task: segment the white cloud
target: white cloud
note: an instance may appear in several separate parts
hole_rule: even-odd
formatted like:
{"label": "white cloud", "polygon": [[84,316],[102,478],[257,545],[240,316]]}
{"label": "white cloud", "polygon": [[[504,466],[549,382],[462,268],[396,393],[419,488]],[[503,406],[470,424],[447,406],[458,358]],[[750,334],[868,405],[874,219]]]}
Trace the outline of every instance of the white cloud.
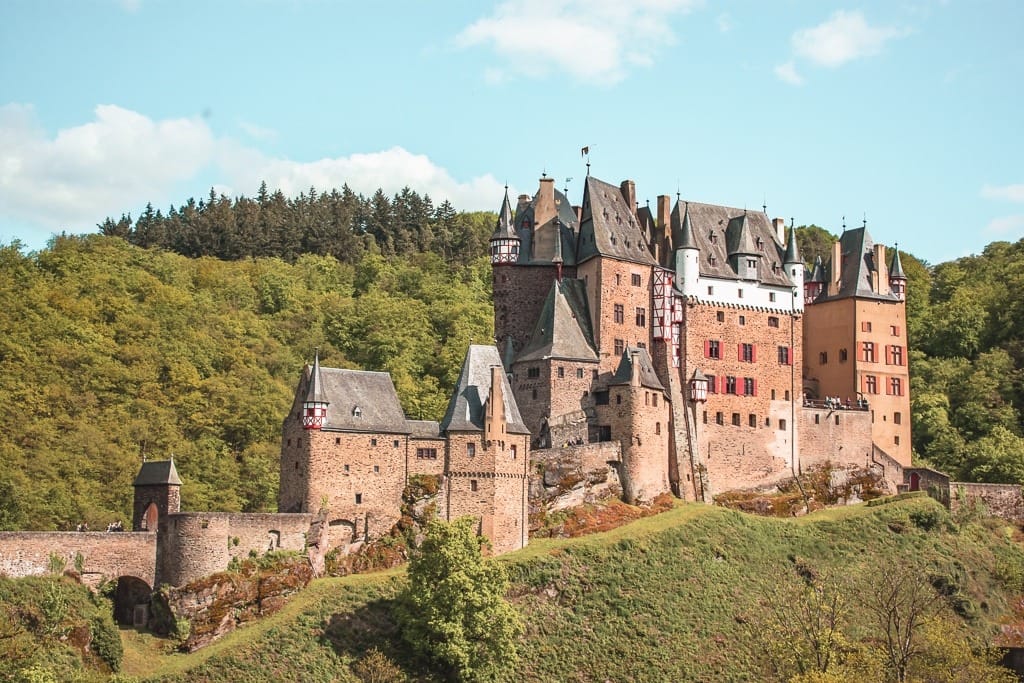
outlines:
{"label": "white cloud", "polygon": [[1004,186],[993,186],[985,185],[981,191],[981,196],[987,199],[1002,200],[1014,202],[1024,202],[1024,184],[1013,184]]}
{"label": "white cloud", "polygon": [[791,42],[795,54],[809,60],[818,65],[832,68],[860,58],[877,55],[888,41],[908,35],[908,29],[886,26],[870,26],[860,11],[849,12],[841,10],[834,13],[827,21],[814,27],[797,31],[792,35]]}
{"label": "white cloud", "polygon": [[804,82],[802,77],[797,73],[794,62],[791,59],[791,61],[778,65],[774,68],[774,72],[778,78],[792,85],[800,85]]}
{"label": "white cloud", "polygon": [[1024,233],[1024,215],[1020,214],[996,218],[991,220],[985,229],[986,233],[1008,237],[1014,236],[1019,233]]}
{"label": "white cloud", "polygon": [[561,70],[582,81],[613,83],[623,80],[629,67],[651,65],[658,49],[674,42],[675,38],[668,22],[673,15],[690,12],[701,0],[636,0],[629,2],[614,0],[506,0],[495,9],[491,16],[479,19],[462,30],[455,38],[456,46],[463,48],[490,46],[506,63],[506,70],[533,77],[542,77],[554,70]]}
{"label": "white cloud", "polygon": [[730,16],[728,13],[724,13],[717,16],[716,22],[720,32],[729,32],[732,28],[732,21]]}
{"label": "white cloud", "polygon": [[239,124],[240,128],[249,136],[257,140],[271,140],[276,138],[278,134],[276,130],[246,121],[241,121]]}
{"label": "white cloud", "polygon": [[0,105],[0,234],[5,235],[13,224],[23,230],[83,232],[109,216],[117,217],[124,212],[137,213],[148,201],[157,206],[183,202],[188,196],[204,197],[211,182],[218,193],[254,195],[261,181],[292,196],[313,187],[325,192],[347,183],[355,191],[368,194],[382,187],[389,195],[407,186],[422,194],[428,194],[438,203],[447,197],[459,210],[497,209],[504,185],[488,174],[461,181],[426,156],[397,147],[378,152],[360,153],[308,162],[268,157],[253,147],[228,138],[216,138],[202,118],[156,120],[114,105],[97,106],[94,120],[49,134],[40,126],[30,105]]}
{"label": "white cloud", "polygon": [[37,125],[32,107],[21,105],[0,105],[0,214],[52,229],[78,229],[111,214],[117,214],[147,200],[161,200],[177,181],[194,176],[210,159],[214,146],[213,135],[205,123],[196,118],[155,121],[135,112],[112,105],[96,106],[94,121],[61,130],[52,139]]}

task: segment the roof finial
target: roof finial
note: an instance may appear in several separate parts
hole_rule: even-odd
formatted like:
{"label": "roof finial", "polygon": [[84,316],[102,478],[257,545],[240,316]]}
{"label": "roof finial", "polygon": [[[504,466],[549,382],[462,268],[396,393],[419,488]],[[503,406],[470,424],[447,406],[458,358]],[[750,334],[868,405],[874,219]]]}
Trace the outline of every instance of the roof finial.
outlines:
{"label": "roof finial", "polygon": [[547,176],[546,172],[546,168],[545,167],[542,171],[542,178],[546,178]]}
{"label": "roof finial", "polygon": [[864,212],[863,215],[863,220],[862,227],[865,228],[866,228],[866,212]]}
{"label": "roof finial", "polygon": [[677,179],[677,194],[676,192],[677,198],[677,202],[681,200],[680,184],[678,178]]}
{"label": "roof finial", "polygon": [[763,202],[762,206],[763,212],[766,216],[767,214],[766,195],[767,194],[763,195]]}
{"label": "roof finial", "polygon": [[846,227],[845,215],[842,216],[842,217],[842,229],[844,233],[846,229]]}
{"label": "roof finial", "polygon": [[572,177],[568,177],[566,178],[565,179],[565,184],[564,193],[568,198],[568,187],[569,183],[574,179]]}
{"label": "roof finial", "polygon": [[581,156],[586,159],[587,177],[591,176],[590,175],[590,164],[589,157],[590,145],[581,148]]}
{"label": "roof finial", "polygon": [[791,221],[790,226],[791,230],[795,228],[794,227],[795,221],[793,217],[791,217]]}

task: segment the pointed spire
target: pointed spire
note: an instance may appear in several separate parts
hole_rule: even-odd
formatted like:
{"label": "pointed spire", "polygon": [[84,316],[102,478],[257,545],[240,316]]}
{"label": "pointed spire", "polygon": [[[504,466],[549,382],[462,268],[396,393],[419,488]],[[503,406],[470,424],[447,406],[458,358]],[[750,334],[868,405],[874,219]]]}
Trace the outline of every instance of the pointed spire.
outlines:
{"label": "pointed spire", "polygon": [[899,278],[906,279],[906,275],[903,269],[898,248],[898,244],[894,244],[894,254],[889,267],[889,275],[890,279]]}
{"label": "pointed spire", "polygon": [[684,213],[681,226],[679,239],[676,248],[687,249],[696,249],[698,248],[694,239],[689,213],[688,202],[684,206]]}
{"label": "pointed spire", "polygon": [[306,398],[306,403],[329,403],[324,390],[323,381],[319,363],[318,348],[315,351],[315,357]]}
{"label": "pointed spire", "polygon": [[508,335],[506,338],[506,342],[503,357],[503,365],[507,374],[512,373],[512,365],[514,358],[514,344],[512,335]]}
{"label": "pointed spire", "polygon": [[825,281],[824,269],[822,259],[820,255],[816,255],[811,275],[809,282],[816,283],[824,283]]}
{"label": "pointed spire", "polygon": [[784,260],[784,264],[801,263],[801,261],[797,245],[794,223],[792,217]]}
{"label": "pointed spire", "polygon": [[506,184],[504,197],[500,213],[492,239],[501,239],[516,238],[516,233],[514,223],[513,211],[511,205],[508,192],[508,187]]}

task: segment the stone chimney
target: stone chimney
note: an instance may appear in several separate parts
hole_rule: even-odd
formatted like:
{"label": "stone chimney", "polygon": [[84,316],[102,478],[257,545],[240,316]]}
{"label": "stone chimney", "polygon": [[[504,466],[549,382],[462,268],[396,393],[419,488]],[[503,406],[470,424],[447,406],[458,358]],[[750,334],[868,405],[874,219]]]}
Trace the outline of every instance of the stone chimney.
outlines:
{"label": "stone chimney", "polygon": [[785,230],[785,219],[781,218],[775,218],[771,221],[779,243],[783,245],[787,245]]}
{"label": "stone chimney", "polygon": [[657,212],[657,233],[659,238],[659,242],[663,245],[663,250],[667,252],[672,249],[671,238],[671,197],[667,195],[659,195],[657,198],[656,208]]}
{"label": "stone chimney", "polygon": [[630,385],[636,387],[641,386],[640,357],[640,351],[637,349],[630,349],[629,353],[630,357],[631,368]]}
{"label": "stone chimney", "polygon": [[534,224],[538,228],[554,218],[557,213],[557,208],[555,204],[555,182],[554,178],[548,177],[541,177],[540,184],[537,200],[534,210]]}
{"label": "stone chimney", "polygon": [[504,371],[503,367],[499,365],[490,367],[491,383],[484,419],[484,439],[488,441],[503,440],[503,427],[505,423],[504,402],[502,378]]}
{"label": "stone chimney", "polygon": [[831,261],[831,271],[830,280],[828,284],[828,295],[833,296],[837,295],[841,286],[842,276],[842,249],[841,242],[837,240],[833,245]]}
{"label": "stone chimney", "polygon": [[631,214],[635,215],[637,206],[636,197],[635,182],[631,180],[624,180],[620,186],[620,191]]}
{"label": "stone chimney", "polygon": [[874,285],[874,289],[877,294],[890,294],[890,288],[887,265],[885,259],[886,247],[882,244],[873,244],[873,256],[875,268],[874,278],[876,278]]}

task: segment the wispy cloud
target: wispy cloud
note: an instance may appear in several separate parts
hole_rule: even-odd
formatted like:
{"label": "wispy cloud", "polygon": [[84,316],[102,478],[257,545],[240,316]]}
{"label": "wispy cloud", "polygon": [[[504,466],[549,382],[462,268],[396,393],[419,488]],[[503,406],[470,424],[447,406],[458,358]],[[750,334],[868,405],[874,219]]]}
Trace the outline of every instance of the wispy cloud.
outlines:
{"label": "wispy cloud", "polygon": [[[819,67],[836,68],[856,60],[880,54],[889,41],[910,35],[910,29],[893,26],[871,26],[860,11],[838,10],[827,20],[819,25],[798,30],[791,37],[792,55]],[[793,84],[799,84],[789,77],[796,71],[786,69],[787,64],[794,64],[793,60],[776,68],[775,73],[780,79]]]}
{"label": "wispy cloud", "polygon": [[731,16],[727,13],[722,13],[717,17],[716,21],[719,31],[725,33],[731,31],[733,26]]}
{"label": "wispy cloud", "polygon": [[271,140],[276,138],[278,134],[276,130],[246,121],[241,121],[239,124],[240,128],[248,135],[257,140]]}
{"label": "wispy cloud", "polygon": [[1018,214],[992,219],[985,228],[986,233],[994,235],[1004,236],[1004,237],[1024,232],[1024,214]]}
{"label": "wispy cloud", "polygon": [[1024,202],[1024,184],[1012,184],[1003,186],[996,186],[984,185],[981,191],[981,196],[986,199],[999,200],[1014,202]]}
{"label": "wispy cloud", "polygon": [[0,226],[15,223],[39,231],[69,230],[75,232],[89,229],[106,217],[137,210],[150,201],[157,206],[184,201],[183,192],[195,192],[197,183],[212,181],[219,192],[254,195],[261,181],[290,195],[315,187],[323,192],[347,184],[355,191],[368,194],[380,187],[390,194],[408,186],[437,200],[450,199],[460,210],[496,209],[503,191],[501,183],[489,174],[460,181],[428,157],[397,148],[308,161],[268,157],[251,145],[232,139],[215,136],[202,117],[156,120],[115,105],[98,105],[91,121],[50,134],[41,127],[30,105],[0,105]]}
{"label": "wispy cloud", "polygon": [[790,61],[779,65],[774,68],[775,75],[785,82],[794,85],[800,85],[804,82],[802,77],[797,73],[794,61]]}
{"label": "wispy cloud", "polygon": [[684,14],[701,4],[701,0],[635,0],[631,2],[616,0],[507,0],[495,8],[491,15],[477,20],[462,30],[455,38],[455,45],[464,49],[482,46],[490,47],[501,59],[502,68],[490,67],[487,72],[490,83],[500,80],[495,73],[543,77],[554,71],[562,71],[581,81],[612,84],[622,80],[630,68],[651,65],[659,50],[676,40],[669,21],[673,16]]}

